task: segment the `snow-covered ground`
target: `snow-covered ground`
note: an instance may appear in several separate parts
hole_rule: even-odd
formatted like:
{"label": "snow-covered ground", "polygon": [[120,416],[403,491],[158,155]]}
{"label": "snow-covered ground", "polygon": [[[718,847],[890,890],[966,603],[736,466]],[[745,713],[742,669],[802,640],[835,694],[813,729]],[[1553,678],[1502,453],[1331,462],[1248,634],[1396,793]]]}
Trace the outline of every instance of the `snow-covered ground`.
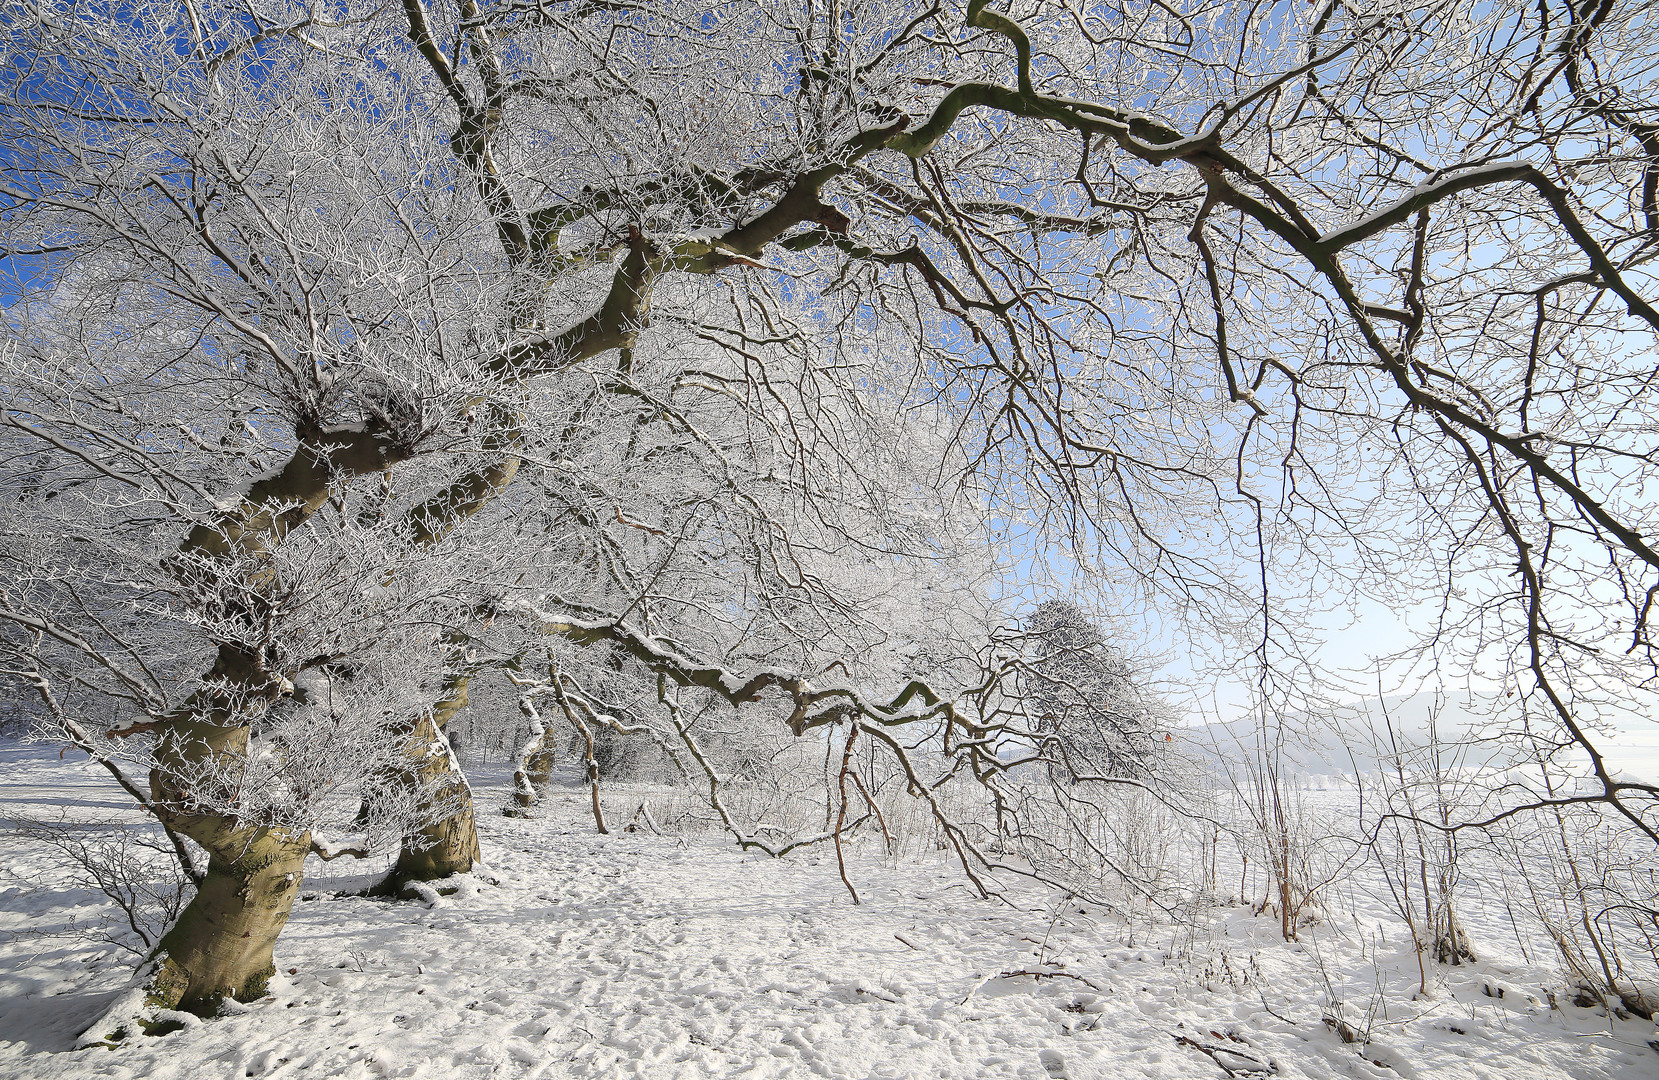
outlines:
{"label": "snow-covered ground", "polygon": [[[1273,921],[1228,908],[1201,930],[1126,924],[1037,888],[1014,886],[999,903],[976,900],[945,862],[894,862],[866,852],[850,861],[864,904],[851,904],[827,850],[777,861],[736,851],[718,836],[660,837],[645,833],[595,834],[581,792],[560,790],[537,821],[483,815],[485,850],[496,882],[474,881],[436,906],[332,895],[322,868],[282,937],[270,996],[240,1013],[118,1047],[70,1050],[76,1035],[115,1000],[131,970],[131,956],[72,934],[39,934],[101,913],[101,895],[55,887],[64,877],[37,843],[0,833],[0,1077],[28,1078],[621,1077],[1047,1078],[1282,1077],[1586,1078],[1659,1076],[1654,1025],[1549,1000],[1550,974],[1501,959],[1447,971],[1433,1000],[1411,1000],[1418,975],[1407,937],[1376,911],[1332,918],[1294,946],[1275,941]],[[0,816],[139,821],[104,774],[46,748],[0,744]],[[1339,1000],[1345,1021],[1370,1041],[1347,1044],[1324,1020]],[[500,776],[478,790],[484,809],[501,805]],[[613,828],[628,818],[628,792],[616,791]]]}

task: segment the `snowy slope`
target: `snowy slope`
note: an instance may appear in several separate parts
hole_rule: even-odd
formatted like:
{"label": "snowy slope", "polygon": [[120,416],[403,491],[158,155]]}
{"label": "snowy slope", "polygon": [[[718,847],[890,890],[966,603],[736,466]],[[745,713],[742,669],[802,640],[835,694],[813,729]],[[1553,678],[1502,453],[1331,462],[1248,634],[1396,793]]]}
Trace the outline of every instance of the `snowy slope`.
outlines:
{"label": "snowy slope", "polygon": [[[0,1076],[27,1078],[616,1077],[1065,1078],[1204,1078],[1273,1073],[1281,1077],[1659,1077],[1653,1025],[1547,1001],[1548,974],[1500,964],[1455,970],[1432,1001],[1409,1001],[1417,973],[1406,939],[1372,911],[1315,927],[1301,946],[1274,942],[1272,922],[1230,907],[1201,931],[1125,924],[1034,888],[1012,888],[1002,903],[975,900],[948,866],[857,855],[851,865],[865,904],[850,903],[828,851],[779,861],[738,853],[716,836],[595,835],[578,792],[560,792],[540,821],[485,816],[487,854],[499,883],[473,882],[436,906],[320,894],[299,904],[281,943],[271,996],[237,1014],[115,1049],[67,1049],[121,989],[131,961],[71,936],[18,936],[94,910],[96,896],[55,891],[41,852],[8,835],[0,839],[7,878],[0,898]],[[120,804],[102,776],[42,748],[0,749],[0,801],[9,815],[47,816],[57,805]],[[1323,1021],[1336,999],[1348,1024],[1369,1030],[1369,1045],[1346,1044]],[[625,822],[632,805],[617,791],[614,816]],[[485,806],[500,805],[500,791],[480,791]]]}

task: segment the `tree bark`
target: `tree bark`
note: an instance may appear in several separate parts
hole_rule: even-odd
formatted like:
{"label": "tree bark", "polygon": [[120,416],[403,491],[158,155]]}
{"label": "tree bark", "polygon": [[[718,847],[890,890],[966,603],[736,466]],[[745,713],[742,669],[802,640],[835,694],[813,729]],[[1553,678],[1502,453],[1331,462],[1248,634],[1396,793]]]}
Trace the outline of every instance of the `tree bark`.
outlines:
{"label": "tree bark", "polygon": [[274,971],[274,945],[287,920],[302,880],[304,861],[310,847],[310,834],[293,835],[277,830],[257,830],[233,859],[215,852],[195,896],[161,942],[156,957],[161,966],[150,985],[150,1002],[161,1007],[185,1010],[206,1016],[216,1013],[226,997],[248,1002],[263,996]]}

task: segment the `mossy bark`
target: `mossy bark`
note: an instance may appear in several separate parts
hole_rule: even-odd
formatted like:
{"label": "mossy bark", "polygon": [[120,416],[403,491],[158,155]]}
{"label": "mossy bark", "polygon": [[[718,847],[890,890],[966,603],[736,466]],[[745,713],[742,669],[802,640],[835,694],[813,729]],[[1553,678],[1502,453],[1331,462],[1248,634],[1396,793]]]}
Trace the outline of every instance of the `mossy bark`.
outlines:
{"label": "mossy bark", "polygon": [[309,835],[265,831],[253,836],[234,860],[214,853],[198,892],[160,944],[157,955],[161,965],[150,986],[150,1004],[208,1015],[216,1013],[226,996],[244,1002],[263,996],[274,970],[274,944],[286,923],[303,877],[303,864],[309,848]]}

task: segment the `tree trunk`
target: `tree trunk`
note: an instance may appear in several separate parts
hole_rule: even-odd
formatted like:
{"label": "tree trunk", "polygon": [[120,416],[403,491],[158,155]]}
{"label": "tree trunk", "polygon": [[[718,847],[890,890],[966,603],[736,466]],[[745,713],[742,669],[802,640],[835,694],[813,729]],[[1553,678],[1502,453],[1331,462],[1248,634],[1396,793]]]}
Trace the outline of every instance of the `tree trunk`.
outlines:
{"label": "tree trunk", "polygon": [[586,754],[586,777],[590,788],[591,804],[597,832],[608,835],[609,831],[604,820],[600,792],[600,771],[595,752],[595,741],[590,728],[572,712],[566,712],[585,740]]}
{"label": "tree trunk", "polygon": [[456,812],[405,837],[398,859],[393,868],[390,880],[397,888],[410,881],[430,881],[468,872],[481,860],[473,801],[465,779],[461,777],[457,788],[446,787],[440,797],[446,801],[452,796],[464,803]]}
{"label": "tree trunk", "polygon": [[1436,961],[1441,964],[1457,965],[1474,962],[1477,958],[1472,945],[1449,899],[1443,898],[1438,906],[1435,919],[1431,927],[1433,938],[1432,946]]}
{"label": "tree trunk", "polygon": [[550,745],[545,745],[548,739],[544,736],[537,738],[535,746],[521,755],[519,765],[515,771],[513,801],[506,811],[511,816],[524,816],[524,812],[539,804],[551,779],[552,770],[555,764],[555,751]]}
{"label": "tree trunk", "polygon": [[387,891],[397,891],[408,881],[429,881],[470,871],[481,860],[472,791],[452,752],[445,731],[448,721],[467,705],[470,674],[452,676],[443,698],[435,705],[430,714],[418,720],[410,737],[411,770],[410,780],[431,792],[432,806],[447,811],[447,815],[407,835],[387,883]]}
{"label": "tree trunk", "polygon": [[215,853],[194,898],[162,940],[157,953],[161,966],[150,986],[150,1003],[209,1016],[216,1012],[226,997],[246,1002],[263,996],[274,969],[273,947],[286,922],[303,877],[303,865],[310,846],[309,834],[293,835],[274,830],[258,830],[231,859]]}
{"label": "tree trunk", "polygon": [[529,737],[517,753],[512,801],[503,811],[509,816],[527,816],[527,812],[540,802],[550,780],[555,758],[552,736],[534,704],[534,690],[520,695],[519,706],[529,725]]}
{"label": "tree trunk", "polygon": [[550,744],[532,755],[526,765],[526,775],[529,782],[539,797],[543,793],[550,782],[556,759],[554,748]]}
{"label": "tree trunk", "polygon": [[[190,837],[209,853],[209,862],[195,895],[155,950],[159,967],[148,988],[149,1004],[212,1015],[227,997],[246,1001],[262,996],[274,970],[273,947],[289,916],[310,847],[310,834],[266,826],[238,826],[235,814],[222,808],[236,806],[243,763],[247,758],[248,727],[220,722],[214,712],[205,717],[183,714],[172,720],[154,746],[156,764],[149,775],[153,810],[168,829]],[[228,672],[243,686],[250,684],[230,650],[223,648],[214,672]],[[180,780],[194,776],[193,788]]]}

